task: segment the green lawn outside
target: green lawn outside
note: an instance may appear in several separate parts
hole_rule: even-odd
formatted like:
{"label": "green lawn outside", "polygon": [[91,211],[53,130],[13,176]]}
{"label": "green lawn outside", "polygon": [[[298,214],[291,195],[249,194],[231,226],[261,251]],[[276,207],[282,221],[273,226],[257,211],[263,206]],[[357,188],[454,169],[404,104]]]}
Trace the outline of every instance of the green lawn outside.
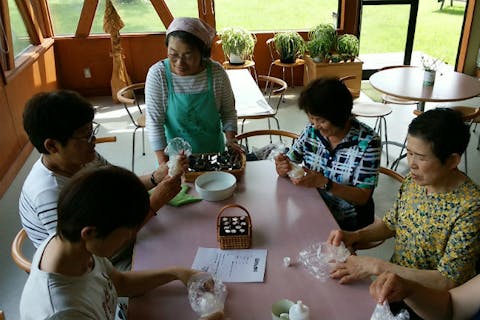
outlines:
{"label": "green lawn outside", "polygon": [[[331,13],[337,9],[337,0],[323,0],[319,1],[303,0],[296,0],[292,8],[292,0],[275,0],[274,7],[269,1],[247,0],[242,1],[216,0],[216,9],[217,30],[230,26],[241,26],[253,31],[260,30],[278,31],[288,29],[307,30],[319,23],[332,23]],[[442,58],[450,64],[455,63],[465,4],[456,0],[451,8],[447,0],[442,11],[437,0],[421,0],[419,8],[414,46],[414,51],[422,51],[432,56]],[[361,53],[402,52],[405,44],[409,8],[405,5],[389,5],[387,6],[367,6],[363,7],[361,42]],[[120,32],[157,32],[165,30],[150,2],[146,0],[113,0],[115,5],[126,26]],[[56,35],[72,34],[75,32],[84,0],[48,0]],[[13,29],[16,35],[14,47],[16,55],[26,45],[26,33],[19,16],[14,0],[9,0]],[[197,16],[196,0],[166,0],[174,16]],[[106,0],[100,0],[91,33],[103,33],[103,13]]]}

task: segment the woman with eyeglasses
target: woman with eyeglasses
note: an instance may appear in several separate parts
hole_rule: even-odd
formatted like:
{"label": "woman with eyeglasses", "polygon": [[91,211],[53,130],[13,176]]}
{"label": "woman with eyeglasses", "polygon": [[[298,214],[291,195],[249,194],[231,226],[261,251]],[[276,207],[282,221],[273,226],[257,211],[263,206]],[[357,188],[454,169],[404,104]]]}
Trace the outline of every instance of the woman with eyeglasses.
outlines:
{"label": "woman with eyeglasses", "polygon": [[145,88],[145,95],[147,115],[147,125],[150,143],[156,154],[159,164],[165,163],[169,158],[164,151],[168,141],[176,137],[182,137],[191,144],[193,153],[222,152],[225,148],[225,141],[234,146],[236,142],[235,137],[237,130],[237,118],[234,101],[234,97],[228,76],[220,64],[210,59],[210,54],[212,42],[215,35],[215,30],[202,20],[184,17],[175,19],[167,29],[166,34],[167,58],[154,64],[150,69],[147,76]]}

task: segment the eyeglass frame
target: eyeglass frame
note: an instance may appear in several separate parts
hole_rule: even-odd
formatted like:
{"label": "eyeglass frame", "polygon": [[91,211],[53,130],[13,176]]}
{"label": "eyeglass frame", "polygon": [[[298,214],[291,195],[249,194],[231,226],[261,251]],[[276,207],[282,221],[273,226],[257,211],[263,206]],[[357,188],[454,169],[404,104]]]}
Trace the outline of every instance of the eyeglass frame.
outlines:
{"label": "eyeglass frame", "polygon": [[83,139],[87,140],[88,143],[91,143],[98,133],[98,132],[100,128],[100,124],[95,122],[92,122],[92,128],[91,132],[87,135],[83,136],[76,136],[78,137],[73,136],[70,138],[75,139]]}

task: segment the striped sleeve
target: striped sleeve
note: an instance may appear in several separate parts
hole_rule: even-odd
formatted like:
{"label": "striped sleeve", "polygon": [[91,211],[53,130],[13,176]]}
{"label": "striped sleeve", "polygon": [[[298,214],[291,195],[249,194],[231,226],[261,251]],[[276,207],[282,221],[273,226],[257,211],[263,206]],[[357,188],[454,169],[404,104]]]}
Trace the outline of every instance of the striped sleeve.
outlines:
{"label": "striped sleeve", "polygon": [[[146,120],[148,135],[151,146],[154,151],[163,150],[167,144],[164,127],[168,101],[168,92],[166,79],[165,68],[162,61],[153,65],[148,72],[145,86]],[[224,131],[232,131],[237,132],[237,117],[234,96],[228,76],[225,71],[219,63],[212,61],[212,71],[214,91],[216,107],[220,115]],[[180,93],[194,93],[203,91],[208,88],[208,82],[206,72],[202,72],[197,75],[191,76],[178,76],[172,75],[172,81],[175,92]]]}

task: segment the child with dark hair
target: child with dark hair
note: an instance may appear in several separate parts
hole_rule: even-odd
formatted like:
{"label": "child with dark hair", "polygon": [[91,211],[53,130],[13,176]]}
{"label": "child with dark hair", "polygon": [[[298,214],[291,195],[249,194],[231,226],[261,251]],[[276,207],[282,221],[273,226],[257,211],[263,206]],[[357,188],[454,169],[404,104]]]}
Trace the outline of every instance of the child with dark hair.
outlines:
{"label": "child with dark hair", "polygon": [[118,296],[131,296],[141,294],[171,281],[179,280],[186,284],[192,275],[197,274],[195,270],[176,267],[160,270],[121,272],[114,268],[108,258],[133,239],[138,229],[149,214],[150,208],[149,195],[141,181],[128,170],[112,166],[105,167],[85,169],[79,172],[61,192],[58,201],[58,213],[57,234],[51,235],[41,244],[34,256],[31,271],[23,291],[20,303],[20,311],[21,319],[114,319]]}

